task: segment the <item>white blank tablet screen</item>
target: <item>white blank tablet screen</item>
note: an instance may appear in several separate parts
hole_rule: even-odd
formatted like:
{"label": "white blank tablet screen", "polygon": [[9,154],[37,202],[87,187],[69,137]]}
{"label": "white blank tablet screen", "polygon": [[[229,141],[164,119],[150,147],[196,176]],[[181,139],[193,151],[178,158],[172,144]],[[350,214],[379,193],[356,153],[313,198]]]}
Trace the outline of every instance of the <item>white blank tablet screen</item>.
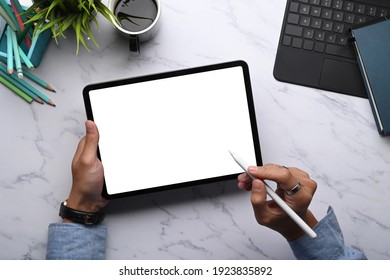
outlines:
{"label": "white blank tablet screen", "polygon": [[230,156],[229,149],[234,151],[249,164],[256,164],[256,159],[242,66],[228,68],[122,85],[91,90],[89,94],[93,117],[100,133],[99,150],[104,169],[107,194],[112,195],[157,187],[218,177],[239,173],[243,171]]}

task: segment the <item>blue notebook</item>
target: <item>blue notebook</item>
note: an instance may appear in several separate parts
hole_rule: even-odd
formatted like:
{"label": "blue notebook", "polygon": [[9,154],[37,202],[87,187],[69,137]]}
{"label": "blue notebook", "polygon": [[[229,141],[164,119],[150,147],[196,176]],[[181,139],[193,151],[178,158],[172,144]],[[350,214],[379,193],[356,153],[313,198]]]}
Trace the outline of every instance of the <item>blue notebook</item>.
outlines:
{"label": "blue notebook", "polygon": [[390,135],[390,83],[389,79],[390,75],[390,20],[384,19],[378,22],[352,29],[351,34],[354,39],[354,45],[357,55],[360,68],[367,91],[370,103],[374,116],[378,130],[381,135]]}

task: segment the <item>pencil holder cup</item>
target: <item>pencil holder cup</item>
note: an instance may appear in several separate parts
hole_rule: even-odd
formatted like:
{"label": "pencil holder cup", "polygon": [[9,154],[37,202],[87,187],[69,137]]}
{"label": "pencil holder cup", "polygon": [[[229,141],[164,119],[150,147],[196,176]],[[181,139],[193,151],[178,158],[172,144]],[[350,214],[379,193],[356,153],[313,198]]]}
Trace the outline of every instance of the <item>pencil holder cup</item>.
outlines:
{"label": "pencil holder cup", "polygon": [[[34,28],[30,28],[24,32],[20,32],[20,34],[17,34],[19,46],[28,58],[34,67],[38,67],[42,60],[47,47],[52,37],[52,33],[50,29],[48,29],[36,36],[32,40],[32,35],[34,31]],[[6,55],[7,51],[7,36],[5,31],[8,25],[9,24],[5,24],[3,30],[0,30],[0,52]],[[0,56],[1,59],[6,59],[2,56]]]}
{"label": "pencil holder cup", "polygon": [[127,0],[109,0],[108,7],[118,19],[118,22],[114,20],[114,26],[122,35],[128,38],[129,42],[129,50],[136,53],[140,53],[140,42],[149,40],[155,33],[157,31],[160,24],[161,4],[160,0],[135,0],[131,1]]}

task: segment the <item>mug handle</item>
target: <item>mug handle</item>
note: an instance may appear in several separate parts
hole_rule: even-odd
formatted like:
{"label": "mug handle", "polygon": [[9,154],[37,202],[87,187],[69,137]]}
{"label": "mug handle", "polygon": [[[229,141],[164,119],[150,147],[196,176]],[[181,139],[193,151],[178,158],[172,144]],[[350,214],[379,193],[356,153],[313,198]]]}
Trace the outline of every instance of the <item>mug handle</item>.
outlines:
{"label": "mug handle", "polygon": [[140,48],[139,37],[135,35],[129,35],[129,48],[131,52],[136,52],[140,53]]}

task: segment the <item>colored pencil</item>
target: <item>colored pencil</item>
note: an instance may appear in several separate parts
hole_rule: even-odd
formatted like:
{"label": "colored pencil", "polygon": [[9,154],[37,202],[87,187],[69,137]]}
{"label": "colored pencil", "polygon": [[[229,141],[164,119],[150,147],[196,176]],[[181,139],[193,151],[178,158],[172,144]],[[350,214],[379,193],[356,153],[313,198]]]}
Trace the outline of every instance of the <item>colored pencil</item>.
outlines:
{"label": "colored pencil", "polygon": [[9,25],[10,25],[13,30],[16,30],[16,28],[13,21],[12,20],[1,5],[0,6],[0,15],[8,24]]}
{"label": "colored pencil", "polygon": [[35,101],[42,104],[44,103],[42,99],[36,95],[33,89],[35,89],[33,87],[24,81],[19,79],[15,74],[10,75],[6,73],[5,68],[0,66],[0,76],[2,77],[9,82],[19,89],[27,95],[29,96]]}
{"label": "colored pencil", "polygon": [[[10,3],[13,14],[14,15],[20,29],[22,30],[24,29],[24,24],[22,19],[20,15],[20,13],[16,7],[15,3],[13,2],[15,1],[10,0]],[[23,26],[23,29],[22,28]]]}
{"label": "colored pencil", "polygon": [[[54,102],[44,94],[39,91],[31,85],[25,81],[17,78],[18,77],[14,74],[8,76],[12,79],[16,84],[16,85],[20,85],[27,89],[29,93],[32,93],[32,97],[39,97],[39,99],[43,100],[43,101],[52,106],[56,106]],[[0,64],[0,74],[4,74],[6,71],[5,67],[4,66]]]}
{"label": "colored pencil", "polygon": [[[40,100],[43,101],[52,106],[56,106],[54,102],[44,94],[25,81],[21,79],[17,79],[19,78],[14,74],[10,75],[8,75],[10,80],[11,79],[15,86],[21,85],[24,89],[27,89],[26,92],[28,94],[32,97],[39,97]],[[0,74],[7,75],[6,70],[4,66],[0,64]],[[40,101],[36,100],[36,101],[41,103]]]}
{"label": "colored pencil", "polygon": [[[23,32],[25,28],[24,21],[26,21],[26,17],[21,15],[21,14],[23,11],[23,10],[18,0],[10,0],[10,3],[15,16],[21,32]],[[29,49],[31,45],[31,41],[30,37],[26,34],[26,35],[24,38],[27,49]]]}
{"label": "colored pencil", "polygon": [[15,30],[15,28],[14,24],[10,18],[1,5],[0,6],[0,15],[7,23],[8,24]]}
{"label": "colored pencil", "polygon": [[7,23],[1,15],[0,16],[0,40],[1,40],[6,31],[6,27]]}
{"label": "colored pencil", "polygon": [[30,60],[32,56],[36,45],[38,40],[39,35],[35,35],[37,36],[33,36],[32,43],[29,49],[27,56]]}
{"label": "colored pencil", "polygon": [[8,1],[11,5],[13,4],[18,12],[18,16],[19,14],[21,18],[23,22],[23,23],[27,21],[27,16],[24,12],[25,10],[22,5],[21,5],[19,0],[8,0]]}
{"label": "colored pencil", "polygon": [[26,65],[30,70],[34,70],[34,66],[25,54],[23,50],[22,50],[19,45],[18,49],[19,47],[19,54],[21,58]]}
{"label": "colored pencil", "polygon": [[[1,64],[0,65],[0,74],[7,75],[9,79],[13,80],[9,82],[11,82],[17,87],[23,87],[19,89],[23,90],[22,91],[26,90],[26,92],[25,93],[29,95],[33,98],[34,98],[36,102],[43,103],[43,101],[48,104],[55,107],[56,106],[54,102],[44,94],[22,79],[20,79],[14,74],[11,75],[7,74],[7,70],[5,66]],[[27,73],[28,71],[24,72]]]}
{"label": "colored pencil", "polygon": [[25,81],[23,80],[19,80],[20,83],[29,89],[30,89],[33,94],[34,94],[46,103],[50,105],[55,107],[56,106],[54,102],[49,98],[45,95],[33,87]]}
{"label": "colored pencil", "polygon": [[12,38],[11,33],[12,31],[10,26],[7,26],[7,63],[8,73],[11,74],[12,74],[13,70],[13,55]]}
{"label": "colored pencil", "polygon": [[0,76],[0,83],[4,84],[7,87],[15,93],[26,101],[26,102],[30,103],[34,100],[31,97],[26,94],[13,84],[7,80],[2,76]]}
{"label": "colored pencil", "polygon": [[[36,36],[33,36],[32,42],[31,46],[27,55],[30,60],[31,58],[33,53],[39,37],[39,35],[34,35]],[[39,33],[39,31],[41,24],[38,28],[38,26],[35,27],[35,31],[36,29],[38,33],[37,34]]]}
{"label": "colored pencil", "polygon": [[24,73],[27,78],[28,78],[37,84],[50,91],[55,92],[56,92],[53,88],[53,87],[43,80],[36,76],[30,72],[29,71],[25,71]]}
{"label": "colored pencil", "polygon": [[20,56],[19,51],[19,45],[18,45],[15,32],[11,32],[12,38],[13,49],[14,53],[15,65],[17,73],[19,78],[23,78],[23,72],[21,64]]}
{"label": "colored pencil", "polygon": [[4,0],[0,0],[0,7],[1,5],[0,12],[1,14],[7,22],[11,26],[14,31],[20,32],[20,29],[17,22],[16,18],[11,9],[8,5]]}
{"label": "colored pencil", "polygon": [[1,52],[0,50],[0,56],[5,58],[9,58],[8,57],[7,53]]}
{"label": "colored pencil", "polygon": [[[28,34],[34,23],[32,22],[30,22],[26,24],[24,30],[23,30],[19,33],[17,35],[18,43],[20,44],[26,37],[30,38]],[[32,42],[31,43],[32,45]],[[31,49],[31,46],[30,47]]]}

